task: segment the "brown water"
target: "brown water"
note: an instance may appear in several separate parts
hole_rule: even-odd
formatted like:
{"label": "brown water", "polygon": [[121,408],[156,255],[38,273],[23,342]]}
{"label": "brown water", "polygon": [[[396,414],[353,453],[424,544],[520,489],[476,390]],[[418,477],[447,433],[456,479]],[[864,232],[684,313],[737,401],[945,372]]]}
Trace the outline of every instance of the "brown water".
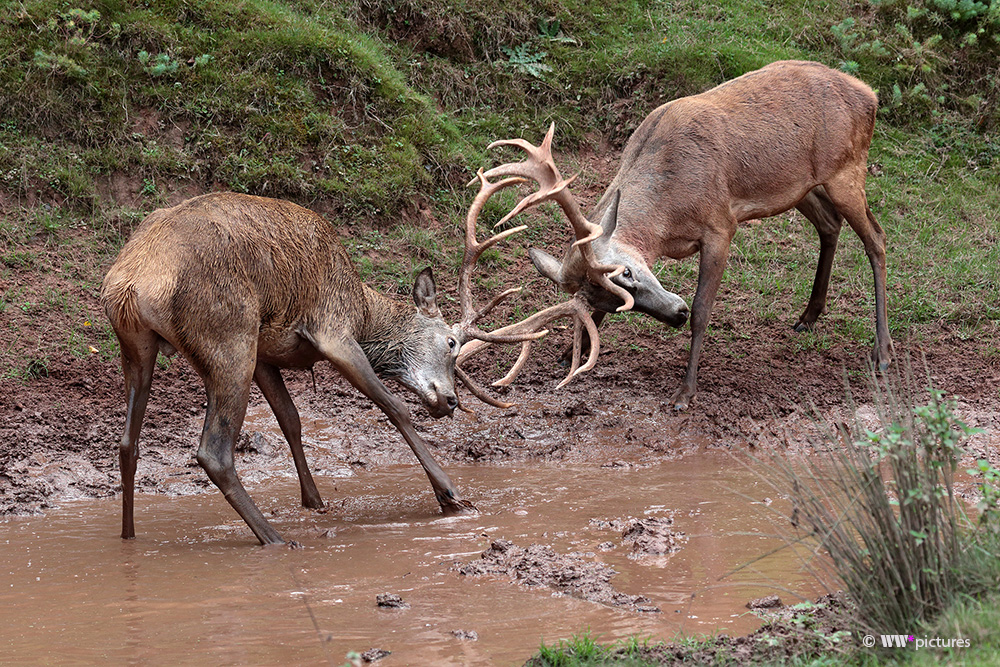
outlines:
{"label": "brown water", "polygon": [[[392,651],[379,665],[519,665],[539,647],[591,627],[602,642],[637,634],[669,639],[676,633],[747,632],[760,623],[743,607],[748,600],[777,591],[787,603],[799,601],[784,588],[812,598],[819,592],[791,550],[784,550],[720,581],[722,575],[779,545],[764,500],[771,492],[765,484],[728,456],[706,454],[648,468],[607,469],[556,465],[449,467],[450,473],[483,513],[455,518],[440,518],[424,474],[417,465],[364,471],[348,478],[320,477],[317,482],[332,508],[324,515],[300,509],[295,479],[273,479],[249,489],[283,536],[303,543],[304,550],[262,549],[218,493],[181,497],[137,496],[137,540],[119,540],[119,500],[76,501],[41,517],[11,518],[0,524],[0,663],[88,663],[343,664],[345,653],[377,647]],[[558,552],[585,551],[619,571],[611,583],[626,593],[647,595],[663,612],[658,614],[624,611],[500,579],[464,577],[451,569],[452,562],[473,560],[498,537],[520,545],[549,544]],[[591,523],[591,519],[657,516],[675,510],[676,528],[691,538],[677,554],[633,561],[619,534]],[[395,592],[411,605],[409,609],[380,609],[374,599],[382,592]],[[476,631],[479,641],[455,638],[453,630]],[[599,543],[614,542],[612,551],[599,551]]]}

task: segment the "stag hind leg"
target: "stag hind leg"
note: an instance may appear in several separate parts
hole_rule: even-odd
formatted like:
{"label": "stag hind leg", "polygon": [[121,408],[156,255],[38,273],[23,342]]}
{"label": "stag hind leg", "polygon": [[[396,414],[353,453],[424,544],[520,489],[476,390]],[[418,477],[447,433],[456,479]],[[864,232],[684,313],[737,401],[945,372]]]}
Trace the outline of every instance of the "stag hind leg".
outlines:
{"label": "stag hind leg", "polygon": [[886,254],[886,235],[868,206],[864,186],[864,166],[861,166],[860,179],[857,174],[843,174],[825,184],[827,195],[835,207],[861,239],[872,268],[874,277],[876,333],[876,340],[872,355],[873,363],[881,370],[885,370],[891,362],[893,354],[893,345],[888,328],[887,319],[886,287],[887,281]]}
{"label": "stag hind leg", "polygon": [[187,355],[205,382],[207,398],[207,413],[196,459],[230,504],[244,520],[262,544],[281,544],[285,541],[268,522],[245,490],[236,472],[234,462],[234,448],[243,423],[248,402],[250,387],[256,364],[256,337],[244,339],[227,339],[224,345],[211,347],[216,353],[210,357],[196,354]]}
{"label": "stag hind leg", "polygon": [[259,361],[254,372],[254,379],[273,411],[284,436],[290,447],[300,483],[302,506],[312,509],[319,509],[323,507],[323,502],[311,474],[303,451],[301,439],[301,424],[299,414],[284,383],[279,368]]}
{"label": "stag hind leg", "polygon": [[823,186],[817,186],[808,193],[796,207],[815,227],[820,238],[820,252],[813,286],[810,298],[805,310],[794,327],[795,331],[811,330],[818,317],[825,311],[827,296],[833,261],[842,224],[843,218],[827,195]]}
{"label": "stag hind leg", "polygon": [[142,423],[147,406],[153,370],[161,338],[154,332],[149,330],[142,332],[130,332],[126,335],[118,334],[120,345],[127,407],[125,425],[119,448],[119,458],[122,488],[122,539],[131,539],[135,538],[134,521],[134,484],[139,454],[138,442]]}

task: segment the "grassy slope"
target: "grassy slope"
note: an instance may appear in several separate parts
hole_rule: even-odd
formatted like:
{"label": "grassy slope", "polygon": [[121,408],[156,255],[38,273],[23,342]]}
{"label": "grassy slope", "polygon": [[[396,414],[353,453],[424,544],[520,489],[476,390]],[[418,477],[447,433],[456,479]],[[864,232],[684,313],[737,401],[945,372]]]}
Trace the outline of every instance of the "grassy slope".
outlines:
{"label": "grassy slope", "polygon": [[[436,0],[404,0],[338,3],[199,0],[151,3],[115,0],[33,0],[0,8],[0,207],[0,301],[12,342],[0,349],[0,374],[24,376],[27,363],[97,349],[112,357],[115,344],[93,305],[101,274],[131,228],[153,207],[209,189],[224,188],[295,199],[351,224],[345,234],[365,273],[383,287],[403,286],[422,261],[453,271],[458,255],[454,225],[468,201],[463,185],[472,170],[487,162],[481,148],[493,138],[522,135],[535,140],[549,121],[557,120],[562,149],[603,141],[618,147],[649,110],[678,95],[690,94],[781,57],[812,58],[836,65],[848,58],[872,84],[890,89],[899,73],[834,29],[858,10],[852,3],[819,2],[807,13],[800,3],[733,0],[711,6],[687,0],[668,3],[578,0],[492,3]],[[890,310],[897,337],[934,335],[941,324],[998,345],[998,142],[969,128],[984,127],[982,114],[959,114],[967,99],[956,90],[931,113],[920,100],[890,96],[870,159],[879,166],[869,181],[869,199],[890,236]],[[738,236],[722,298],[731,300],[714,318],[715,336],[738,336],[747,320],[793,320],[808,294],[816,248],[813,231],[791,216]],[[822,347],[835,335],[870,340],[870,272],[857,240],[846,233],[831,292],[831,325],[802,338],[802,345]],[[663,280],[684,295],[694,293],[694,260],[662,266]],[[57,309],[65,314],[50,323],[65,335],[55,342],[32,332],[32,317]],[[863,37],[889,19],[872,13],[853,30]],[[446,223],[427,232],[425,210]]]}

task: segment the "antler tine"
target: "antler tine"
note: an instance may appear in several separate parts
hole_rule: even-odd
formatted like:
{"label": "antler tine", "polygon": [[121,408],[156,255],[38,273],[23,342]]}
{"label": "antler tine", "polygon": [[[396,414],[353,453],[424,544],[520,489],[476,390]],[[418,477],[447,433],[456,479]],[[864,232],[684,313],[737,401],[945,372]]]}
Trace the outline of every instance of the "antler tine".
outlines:
{"label": "antler tine", "polygon": [[[598,331],[590,315],[590,307],[581,296],[574,296],[573,298],[540,311],[520,322],[501,328],[491,333],[493,337],[525,336],[520,354],[510,371],[500,380],[494,382],[493,386],[501,387],[509,385],[518,375],[528,359],[532,343],[542,336],[533,336],[529,339],[527,332],[538,332],[550,322],[560,318],[569,316],[574,319],[574,352],[570,372],[557,388],[565,386],[576,376],[593,368],[599,355],[600,343]],[[485,349],[493,341],[477,339],[468,342],[464,345],[457,361],[456,367],[460,365],[467,359]],[[591,342],[591,349],[586,364],[580,365],[582,332],[584,328],[588,332]]]}
{"label": "antler tine", "polygon": [[618,311],[630,310],[634,305],[634,299],[628,291],[612,282],[611,278],[625,270],[621,266],[600,264],[594,254],[591,243],[602,235],[603,230],[600,226],[590,222],[583,214],[576,199],[569,193],[568,186],[577,176],[563,179],[552,157],[551,145],[554,134],[554,123],[552,123],[541,144],[537,147],[523,139],[502,140],[490,144],[490,148],[497,146],[514,146],[522,149],[529,155],[527,160],[517,163],[508,163],[486,171],[483,177],[509,176],[535,180],[540,186],[539,191],[527,196],[497,224],[505,222],[528,207],[547,201],[554,201],[561,207],[570,223],[577,240],[572,244],[579,249],[586,265],[588,279],[620,298],[623,302]]}
{"label": "antler tine", "polygon": [[[491,396],[474,381],[456,364],[455,370],[456,376],[466,387],[475,396],[480,400],[488,404],[503,409],[511,408],[514,404],[496,399]],[[474,412],[466,408],[460,405],[463,411],[471,413]]]}
{"label": "antler tine", "polygon": [[497,182],[490,182],[481,169],[477,172],[477,179],[480,183],[480,189],[468,211],[465,229],[466,233],[463,263],[460,270],[458,290],[462,316],[461,327],[472,330],[471,334],[481,333],[472,326],[505,299],[519,290],[508,290],[492,300],[487,308],[478,311],[475,307],[471,283],[472,270],[484,251],[504,239],[525,229],[525,224],[496,234],[481,242],[476,237],[476,224],[479,214],[489,198],[502,189],[525,182],[524,178],[514,176]]}
{"label": "antler tine", "polygon": [[522,347],[519,356],[507,374],[499,380],[494,382],[492,386],[501,387],[505,387],[512,383],[519,373],[530,356],[533,341],[527,340],[522,343]]}
{"label": "antler tine", "polygon": [[[570,371],[566,378],[558,385],[557,389],[566,385],[576,376],[592,369],[596,364],[599,355],[600,343],[597,326],[587,312],[576,317],[576,325],[574,331],[573,357]],[[587,362],[581,366],[580,359],[582,344],[582,329],[578,326],[581,322],[587,331],[591,344]]]}

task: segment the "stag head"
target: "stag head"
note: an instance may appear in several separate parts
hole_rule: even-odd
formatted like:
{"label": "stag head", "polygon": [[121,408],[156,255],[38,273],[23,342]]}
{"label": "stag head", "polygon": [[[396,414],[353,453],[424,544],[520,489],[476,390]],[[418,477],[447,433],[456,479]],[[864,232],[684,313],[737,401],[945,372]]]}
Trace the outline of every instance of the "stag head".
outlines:
{"label": "stag head", "polygon": [[[625,267],[597,262],[593,244],[604,232],[601,226],[588,221],[567,188],[576,177],[563,179],[552,158],[551,149],[554,127],[552,123],[541,145],[536,146],[522,139],[498,141],[489,145],[488,150],[501,145],[521,148],[528,156],[523,162],[504,164],[484,172],[480,170],[470,185],[479,182],[480,189],[467,214],[465,256],[459,278],[459,292],[463,316],[457,327],[467,341],[459,356],[456,374],[475,396],[493,405],[508,407],[512,405],[495,400],[471,381],[461,368],[461,363],[491,344],[519,342],[522,347],[520,355],[507,375],[495,382],[493,386],[507,386],[517,377],[529,357],[534,342],[549,332],[545,327],[555,320],[569,317],[574,321],[574,338],[572,360],[569,373],[558,386],[562,387],[578,375],[594,367],[599,354],[599,334],[590,314],[591,307],[582,293],[577,293],[568,300],[540,311],[520,322],[486,333],[477,328],[476,323],[504,299],[518,292],[520,288],[510,289],[498,295],[484,308],[476,309],[471,287],[472,269],[482,252],[501,240],[525,229],[524,225],[508,229],[480,243],[476,238],[476,224],[479,214],[489,198],[502,189],[532,180],[538,183],[539,189],[525,197],[494,226],[499,227],[526,209],[547,201],[554,201],[561,207],[576,236],[573,248],[579,255],[582,277],[618,300],[613,310],[622,311],[632,308],[634,300],[629,291],[613,280],[621,274]],[[583,330],[588,332],[591,343],[588,359],[581,364]],[[499,181],[489,181],[495,177],[506,177]]]}
{"label": "stag head", "polygon": [[[681,297],[664,289],[650,267],[650,263],[639,249],[616,236],[621,191],[616,189],[599,202],[597,209],[603,234],[593,242],[594,254],[602,265],[616,265],[622,267],[621,272],[611,278],[612,282],[628,292],[634,300],[632,310],[646,314],[677,328],[686,322],[689,312],[688,306]],[[595,310],[607,313],[614,313],[624,305],[622,299],[599,284],[589,281],[586,261],[577,247],[570,247],[561,262],[551,255],[534,247],[528,250],[535,269],[543,276],[551,280],[562,290],[570,294],[578,294]]]}

